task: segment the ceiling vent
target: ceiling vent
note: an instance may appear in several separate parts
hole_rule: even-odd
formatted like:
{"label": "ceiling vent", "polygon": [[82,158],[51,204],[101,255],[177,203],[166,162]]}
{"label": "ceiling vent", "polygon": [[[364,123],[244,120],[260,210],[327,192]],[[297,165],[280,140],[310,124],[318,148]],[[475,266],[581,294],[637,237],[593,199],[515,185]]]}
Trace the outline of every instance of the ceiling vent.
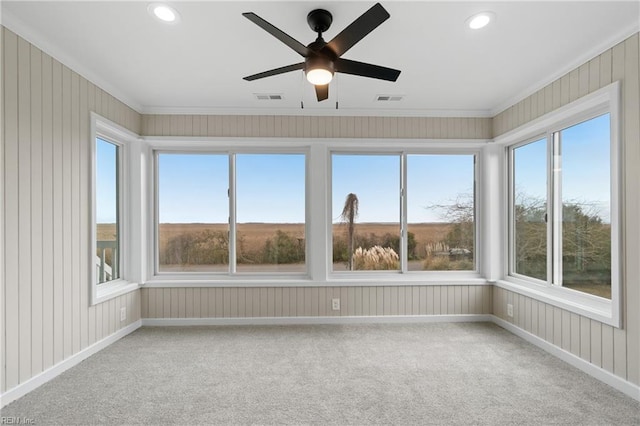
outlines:
{"label": "ceiling vent", "polygon": [[380,102],[387,101],[399,101],[403,99],[403,96],[401,95],[377,95],[375,99],[377,101],[382,101]]}
{"label": "ceiling vent", "polygon": [[280,94],[254,94],[255,98],[259,100],[282,100],[283,98],[284,97]]}

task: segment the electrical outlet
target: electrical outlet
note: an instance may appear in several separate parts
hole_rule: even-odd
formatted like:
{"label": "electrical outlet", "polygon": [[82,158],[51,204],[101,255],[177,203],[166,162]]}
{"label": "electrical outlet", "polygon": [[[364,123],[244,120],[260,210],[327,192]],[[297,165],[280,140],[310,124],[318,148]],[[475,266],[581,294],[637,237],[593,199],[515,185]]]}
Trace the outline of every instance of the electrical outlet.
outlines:
{"label": "electrical outlet", "polygon": [[120,320],[121,322],[126,320],[126,307],[121,307],[120,312]]}
{"label": "electrical outlet", "polygon": [[511,304],[507,304],[507,316],[512,318],[513,316],[513,305]]}
{"label": "electrical outlet", "polygon": [[340,310],[340,300],[339,298],[335,298],[333,299],[332,300],[332,310],[336,311]]}

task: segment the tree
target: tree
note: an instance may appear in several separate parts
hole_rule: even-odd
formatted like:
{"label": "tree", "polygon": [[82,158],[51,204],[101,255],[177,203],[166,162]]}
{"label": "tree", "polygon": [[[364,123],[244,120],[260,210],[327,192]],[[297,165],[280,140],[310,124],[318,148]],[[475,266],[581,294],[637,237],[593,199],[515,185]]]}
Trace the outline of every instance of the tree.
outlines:
{"label": "tree", "polygon": [[344,206],[340,217],[342,221],[346,223],[347,227],[347,249],[348,261],[347,259],[348,270],[353,270],[353,258],[355,228],[355,219],[358,215],[359,201],[356,195],[350,192],[346,197]]}
{"label": "tree", "polygon": [[445,240],[446,245],[452,248],[468,249],[473,253],[475,237],[475,218],[474,197],[472,193],[457,194],[456,200],[452,200],[450,204],[434,204],[427,206],[428,210],[440,210],[440,217],[452,225],[451,229],[448,233]]}

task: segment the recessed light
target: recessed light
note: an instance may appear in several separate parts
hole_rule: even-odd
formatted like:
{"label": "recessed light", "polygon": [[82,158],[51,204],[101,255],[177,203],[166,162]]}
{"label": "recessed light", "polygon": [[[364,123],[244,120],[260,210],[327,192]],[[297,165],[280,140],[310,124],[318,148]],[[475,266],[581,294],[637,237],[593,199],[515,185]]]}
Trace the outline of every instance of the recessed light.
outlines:
{"label": "recessed light", "polygon": [[174,24],[180,21],[180,16],[176,9],[166,4],[162,3],[150,3],[147,9],[150,14],[155,18],[165,23]]}
{"label": "recessed light", "polygon": [[495,20],[495,13],[488,11],[484,11],[486,12],[481,12],[469,17],[466,21],[467,26],[472,29],[480,29],[488,25],[490,22]]}

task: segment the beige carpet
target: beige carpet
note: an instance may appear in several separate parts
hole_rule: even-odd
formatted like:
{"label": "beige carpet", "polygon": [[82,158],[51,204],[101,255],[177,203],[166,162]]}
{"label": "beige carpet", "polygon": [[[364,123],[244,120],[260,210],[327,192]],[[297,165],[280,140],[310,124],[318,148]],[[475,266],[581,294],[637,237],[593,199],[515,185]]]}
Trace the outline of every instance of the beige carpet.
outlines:
{"label": "beige carpet", "polygon": [[181,327],[142,328],[2,410],[2,416],[31,419],[37,424],[191,424],[398,424],[507,424],[636,425],[640,423],[640,403],[598,381],[493,324],[479,323],[454,323],[448,324]]}

